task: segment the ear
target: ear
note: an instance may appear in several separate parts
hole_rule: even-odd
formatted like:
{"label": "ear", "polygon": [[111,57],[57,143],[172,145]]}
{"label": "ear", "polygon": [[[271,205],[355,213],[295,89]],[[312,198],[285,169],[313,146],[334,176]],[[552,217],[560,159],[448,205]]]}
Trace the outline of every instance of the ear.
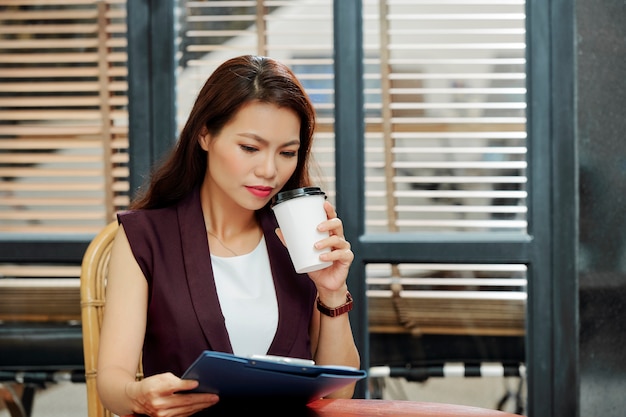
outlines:
{"label": "ear", "polygon": [[198,142],[199,144],[203,150],[208,151],[209,146],[211,138],[207,128],[203,127],[198,137]]}

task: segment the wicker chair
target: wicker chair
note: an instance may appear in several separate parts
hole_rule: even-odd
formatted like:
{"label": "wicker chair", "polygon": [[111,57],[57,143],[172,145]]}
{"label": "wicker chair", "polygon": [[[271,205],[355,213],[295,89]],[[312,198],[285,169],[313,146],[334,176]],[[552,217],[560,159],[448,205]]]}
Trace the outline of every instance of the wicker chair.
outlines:
{"label": "wicker chair", "polygon": [[[81,270],[80,285],[84,360],[87,394],[88,417],[109,417],[116,416],[103,406],[98,395],[96,387],[97,362],[100,337],[100,330],[104,314],[106,278],[112,243],[118,227],[117,221],[113,221],[100,231],[90,243],[83,257]],[[141,379],[142,373],[141,364],[138,368],[137,377]]]}

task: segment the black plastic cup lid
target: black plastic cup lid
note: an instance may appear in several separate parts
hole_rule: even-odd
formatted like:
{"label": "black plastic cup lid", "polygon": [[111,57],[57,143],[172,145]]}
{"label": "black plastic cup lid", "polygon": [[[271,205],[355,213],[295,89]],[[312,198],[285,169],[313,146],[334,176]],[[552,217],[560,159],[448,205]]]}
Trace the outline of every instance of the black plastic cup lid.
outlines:
{"label": "black plastic cup lid", "polygon": [[272,205],[272,207],[285,201],[304,196],[321,195],[326,199],[326,194],[322,191],[320,187],[303,187],[286,191],[280,192],[275,196]]}

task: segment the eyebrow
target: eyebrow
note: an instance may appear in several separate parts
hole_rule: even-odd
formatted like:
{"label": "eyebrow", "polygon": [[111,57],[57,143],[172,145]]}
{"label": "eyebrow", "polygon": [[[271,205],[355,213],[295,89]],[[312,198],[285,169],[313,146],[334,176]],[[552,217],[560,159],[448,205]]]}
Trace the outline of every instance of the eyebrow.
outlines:
{"label": "eyebrow", "polygon": [[[253,133],[242,132],[237,135],[252,139],[256,141],[265,144],[269,143],[267,142],[269,141]],[[285,143],[281,145],[283,146],[300,145],[300,140],[298,139],[293,140]]]}

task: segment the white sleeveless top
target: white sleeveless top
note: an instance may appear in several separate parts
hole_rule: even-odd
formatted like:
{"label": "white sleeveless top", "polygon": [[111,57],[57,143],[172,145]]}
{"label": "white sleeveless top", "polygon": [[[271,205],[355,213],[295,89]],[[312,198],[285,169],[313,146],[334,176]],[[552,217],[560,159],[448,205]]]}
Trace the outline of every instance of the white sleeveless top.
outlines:
{"label": "white sleeveless top", "polygon": [[233,351],[235,355],[246,356],[257,354],[266,354],[277,330],[278,320],[278,311],[277,300],[264,236],[256,247],[251,253],[233,257],[222,257],[211,255],[214,276],[218,297]]}

